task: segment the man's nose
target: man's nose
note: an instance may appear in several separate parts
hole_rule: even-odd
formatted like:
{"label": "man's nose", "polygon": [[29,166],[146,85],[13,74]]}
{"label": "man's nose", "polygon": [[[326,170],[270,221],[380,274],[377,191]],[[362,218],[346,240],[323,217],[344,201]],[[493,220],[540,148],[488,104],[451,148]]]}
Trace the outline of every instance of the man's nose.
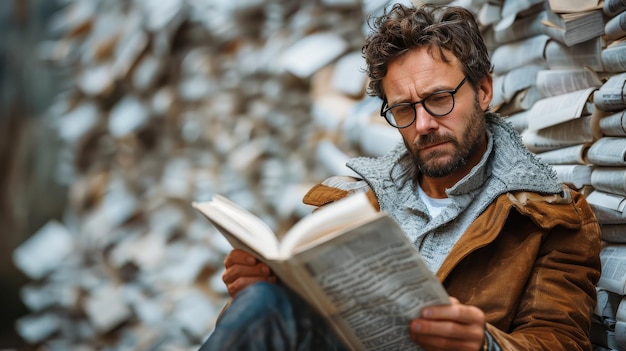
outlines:
{"label": "man's nose", "polygon": [[413,128],[414,127],[418,134],[427,134],[431,132],[438,127],[438,122],[436,119],[437,117],[432,115],[426,110],[422,104],[418,104],[414,106],[415,110],[416,118]]}

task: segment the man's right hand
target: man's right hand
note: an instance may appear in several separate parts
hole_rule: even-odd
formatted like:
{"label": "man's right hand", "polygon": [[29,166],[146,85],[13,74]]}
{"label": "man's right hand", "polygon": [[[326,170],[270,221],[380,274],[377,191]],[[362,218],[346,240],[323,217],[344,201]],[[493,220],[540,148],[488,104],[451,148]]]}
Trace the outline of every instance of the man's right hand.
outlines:
{"label": "man's right hand", "polygon": [[227,287],[228,293],[231,297],[235,297],[235,295],[246,287],[254,283],[262,281],[274,283],[278,280],[271,270],[270,267],[256,259],[255,257],[239,249],[233,249],[226,257],[224,261],[225,271],[221,277]]}

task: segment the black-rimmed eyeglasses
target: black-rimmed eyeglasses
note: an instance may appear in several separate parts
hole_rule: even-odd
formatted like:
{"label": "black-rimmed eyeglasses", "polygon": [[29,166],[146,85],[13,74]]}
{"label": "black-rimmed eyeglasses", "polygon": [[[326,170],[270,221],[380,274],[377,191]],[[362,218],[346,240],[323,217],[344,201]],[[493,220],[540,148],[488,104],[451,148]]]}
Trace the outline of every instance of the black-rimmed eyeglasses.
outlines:
{"label": "black-rimmed eyeglasses", "polygon": [[382,104],[380,113],[390,125],[396,128],[405,128],[413,124],[416,119],[416,105],[421,104],[428,113],[434,116],[442,117],[449,114],[454,108],[455,103],[454,96],[467,79],[466,75],[456,88],[452,90],[443,90],[432,93],[420,101],[412,102],[398,103],[388,107],[386,101]]}

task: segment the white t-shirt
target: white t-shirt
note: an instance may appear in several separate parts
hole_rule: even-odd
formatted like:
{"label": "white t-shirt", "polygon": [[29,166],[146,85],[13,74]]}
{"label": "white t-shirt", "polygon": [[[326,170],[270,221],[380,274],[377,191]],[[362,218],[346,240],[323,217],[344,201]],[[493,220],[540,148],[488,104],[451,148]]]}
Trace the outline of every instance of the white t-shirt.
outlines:
{"label": "white t-shirt", "polygon": [[418,184],[417,189],[418,191],[418,195],[422,200],[425,204],[431,217],[434,218],[440,214],[444,208],[450,204],[452,200],[449,198],[433,198],[427,195],[423,190]]}

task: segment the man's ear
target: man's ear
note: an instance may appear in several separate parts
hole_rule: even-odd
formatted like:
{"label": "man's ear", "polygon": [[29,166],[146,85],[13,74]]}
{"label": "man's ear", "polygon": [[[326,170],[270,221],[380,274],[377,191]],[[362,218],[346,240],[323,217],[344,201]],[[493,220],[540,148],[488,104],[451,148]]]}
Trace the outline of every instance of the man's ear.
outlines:
{"label": "man's ear", "polygon": [[478,87],[478,100],[482,111],[487,111],[492,100],[493,96],[493,79],[490,73],[487,73],[482,79]]}

